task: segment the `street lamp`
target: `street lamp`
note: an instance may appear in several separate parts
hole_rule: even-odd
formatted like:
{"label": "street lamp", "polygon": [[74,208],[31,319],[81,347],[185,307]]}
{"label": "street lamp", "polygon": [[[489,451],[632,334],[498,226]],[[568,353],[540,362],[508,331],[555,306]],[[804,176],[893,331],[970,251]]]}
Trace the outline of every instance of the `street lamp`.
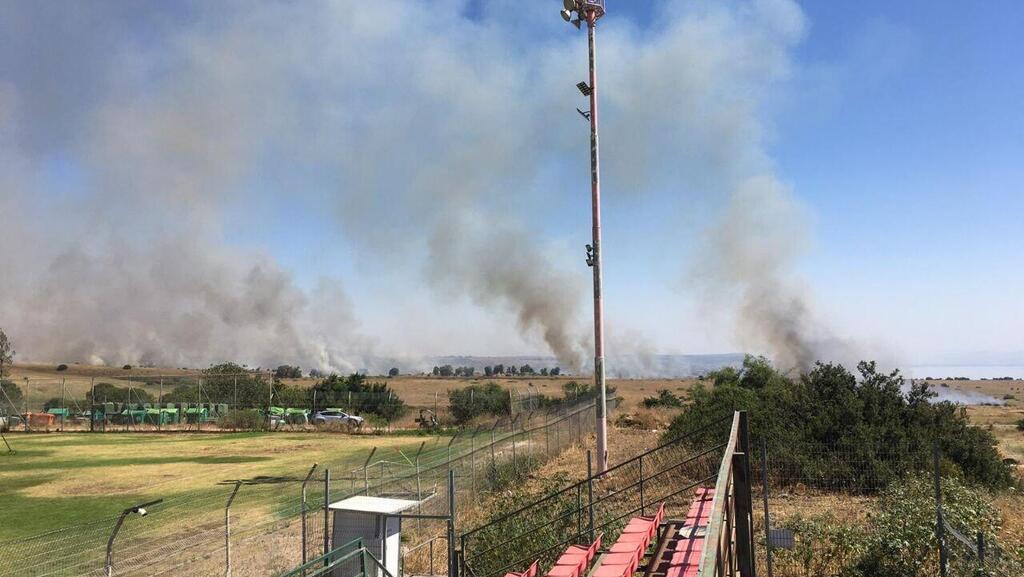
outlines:
{"label": "street lamp", "polygon": [[602,280],[600,185],[600,165],[598,123],[598,104],[595,33],[597,20],[605,15],[605,0],[564,0],[564,9],[560,12],[563,19],[579,28],[582,22],[586,22],[588,27],[589,57],[589,83],[581,82],[576,86],[584,96],[590,99],[590,111],[576,110],[590,122],[591,132],[592,231],[592,243],[587,246],[587,263],[593,270],[595,357],[595,384],[599,397],[596,407],[597,472],[602,473],[607,470],[608,462],[607,435],[607,393],[605,375]]}
{"label": "street lamp", "polygon": [[126,517],[131,514],[135,513],[142,517],[146,516],[148,512],[146,508],[161,503],[164,499],[160,499],[125,509],[121,514],[118,519],[108,540],[106,553],[105,572],[106,577],[112,577],[113,573],[113,545]]}

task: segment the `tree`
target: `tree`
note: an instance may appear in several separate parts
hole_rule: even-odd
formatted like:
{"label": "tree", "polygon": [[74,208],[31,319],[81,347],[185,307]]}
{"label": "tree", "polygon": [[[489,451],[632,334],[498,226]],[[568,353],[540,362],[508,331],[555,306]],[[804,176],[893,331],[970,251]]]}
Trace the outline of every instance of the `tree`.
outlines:
{"label": "tree", "polygon": [[275,378],[280,379],[290,378],[295,379],[302,378],[302,371],[300,367],[287,365],[279,365],[275,371],[274,376]]}
{"label": "tree", "polygon": [[96,404],[108,402],[121,403],[153,403],[156,399],[142,388],[119,387],[110,383],[102,382],[96,384],[93,388],[86,392],[86,401],[90,404]]}
{"label": "tree", "polygon": [[486,377],[491,377],[493,374],[493,370],[491,366],[485,366],[484,369],[484,373]]}
{"label": "tree", "polygon": [[548,376],[549,372],[549,369],[545,367],[543,368],[541,368],[540,373],[541,376]]}
{"label": "tree", "polygon": [[393,367],[389,370],[388,375],[390,377],[395,377],[399,375],[400,373],[399,369],[397,367]]}
{"label": "tree", "polygon": [[451,415],[459,425],[464,424],[481,415],[506,416],[511,413],[511,400],[508,392],[492,381],[482,385],[472,385],[459,389],[449,391],[449,403]]}
{"label": "tree", "polygon": [[433,376],[439,376],[440,374],[440,367],[436,366],[434,366],[432,372]]}
{"label": "tree", "polygon": [[525,364],[519,369],[520,375],[534,375],[536,374],[533,368],[529,364]]}
{"label": "tree", "polygon": [[449,377],[453,376],[454,372],[452,365],[445,365],[439,368],[439,375],[443,377]]}
{"label": "tree", "polygon": [[497,376],[499,375],[503,375],[505,372],[505,368],[503,364],[498,364],[493,367],[493,372],[492,374]]}
{"label": "tree", "polygon": [[[907,393],[900,389],[904,381],[899,372],[881,373],[874,362],[859,362],[856,375],[839,364],[817,364],[807,373],[791,377],[775,369],[763,358],[748,356],[740,369],[728,368],[713,372],[704,380],[713,382],[711,387],[699,384],[691,391],[691,401],[673,421],[665,438],[673,438],[690,430],[694,423],[710,423],[736,410],[749,410],[751,436],[768,438],[768,450],[780,467],[794,471],[793,478],[813,478],[870,489],[882,489],[891,481],[903,478],[907,472],[929,469],[935,443],[939,444],[944,460],[967,480],[991,487],[1006,487],[1013,481],[996,448],[996,440],[990,432],[970,424],[964,408],[948,402],[933,402],[935,395],[926,382],[916,383]],[[711,441],[726,433],[727,423],[700,434],[702,442]]]}
{"label": "tree", "polygon": [[17,384],[9,380],[0,380],[0,389],[4,393],[0,395],[0,407],[4,408],[8,408],[8,398],[14,405],[13,409],[16,413],[19,411],[18,406],[23,399],[23,393]]}
{"label": "tree", "polygon": [[16,352],[11,342],[3,330],[0,328],[0,379],[4,376],[5,365],[9,365],[13,363],[13,359],[16,354]]}
{"label": "tree", "polygon": [[548,373],[552,376],[559,376],[561,372],[561,371],[560,367],[553,367]]}

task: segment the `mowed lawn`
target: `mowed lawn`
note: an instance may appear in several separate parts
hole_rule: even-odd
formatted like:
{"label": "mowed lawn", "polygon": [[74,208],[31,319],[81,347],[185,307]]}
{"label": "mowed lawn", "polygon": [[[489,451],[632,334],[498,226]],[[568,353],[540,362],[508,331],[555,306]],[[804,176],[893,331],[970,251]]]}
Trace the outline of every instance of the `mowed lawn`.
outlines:
{"label": "mowed lawn", "polygon": [[424,439],[415,437],[360,436],[306,433],[165,434],[111,433],[26,434],[8,433],[8,439],[18,454],[10,455],[0,445],[0,542],[116,515],[126,507],[162,497],[180,502],[182,497],[199,502],[220,502],[227,489],[219,482],[263,476],[303,477],[313,463],[320,463],[320,473],[328,466],[337,477],[362,464],[373,446],[379,447],[376,459],[385,454],[400,460],[403,454],[412,454]]}

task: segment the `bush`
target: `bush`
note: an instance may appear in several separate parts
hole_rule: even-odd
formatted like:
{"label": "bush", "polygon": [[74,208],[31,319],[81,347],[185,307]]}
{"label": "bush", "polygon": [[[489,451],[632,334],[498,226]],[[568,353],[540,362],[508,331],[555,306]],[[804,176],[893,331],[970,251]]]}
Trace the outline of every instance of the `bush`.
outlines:
{"label": "bush", "polygon": [[[797,563],[803,575],[834,575],[848,577],[929,577],[939,574],[938,542],[935,534],[936,510],[933,481],[929,476],[912,476],[904,481],[892,484],[875,503],[866,521],[847,522],[829,514],[810,516],[797,515],[783,520],[778,525],[794,531],[795,545],[792,550],[776,549],[773,553],[781,564]],[[985,498],[983,493],[971,488],[954,478],[943,478],[942,483],[943,512],[946,523],[964,535],[973,536],[981,531],[993,550],[999,550],[996,537],[1001,521],[998,512]],[[969,562],[957,563],[956,547],[951,547],[951,559],[956,569],[951,575],[976,574],[961,572]],[[1011,556],[1001,562],[1015,563]]]}
{"label": "bush", "polygon": [[538,457],[531,455],[524,455],[514,461],[509,461],[488,465],[484,482],[484,489],[490,491],[498,491],[508,487],[521,485],[526,482],[532,473],[541,467],[542,462]]}
{"label": "bush", "polygon": [[673,408],[683,407],[683,403],[682,399],[667,389],[660,389],[657,397],[647,397],[642,401],[642,405],[646,408],[656,408],[660,407]]}
{"label": "bush", "polygon": [[124,370],[130,370],[132,369],[132,365],[128,364],[124,364],[122,368]]}
{"label": "bush", "polygon": [[65,364],[59,364],[56,368],[57,373],[58,372],[62,372],[67,370],[69,365]]}
{"label": "bush", "polygon": [[509,485],[507,489],[499,487],[503,492],[500,499],[494,499],[487,522],[496,522],[479,531],[466,543],[465,555],[472,560],[473,572],[478,575],[501,574],[505,571],[524,571],[536,558],[525,558],[525,551],[547,551],[540,559],[542,566],[550,566],[565,547],[564,538],[578,531],[578,515],[573,514],[577,506],[575,493],[569,492],[557,495],[547,501],[545,506],[532,509],[530,515],[517,515],[505,516],[537,500],[540,496],[554,494],[569,482],[565,474],[558,474],[549,479],[541,479],[539,487],[530,487],[521,483]]}
{"label": "bush", "polygon": [[[0,380],[0,390],[2,390],[2,394],[0,394],[0,408],[9,409],[10,407],[8,400],[17,407],[23,400],[23,393],[19,386],[14,382],[9,380]],[[16,408],[13,410],[17,411],[19,409]]]}
{"label": "bush", "polygon": [[391,377],[395,377],[399,376],[400,372],[398,368],[394,367],[388,371],[388,376]]}
{"label": "bush", "polygon": [[114,385],[110,383],[101,382],[95,384],[95,386],[86,392],[86,400],[87,404],[112,402],[117,403],[152,403],[157,400],[149,393],[145,390],[140,388],[120,387]]}
{"label": "bush", "polygon": [[1021,419],[1016,422],[1016,427],[1018,431],[1024,431],[1024,418]]}
{"label": "bush", "polygon": [[509,392],[494,382],[488,382],[481,385],[472,385],[459,389],[448,391],[450,412],[456,423],[460,425],[466,424],[475,418],[485,415],[496,416],[507,416],[511,414],[511,398]]}
{"label": "bush", "polygon": [[[766,437],[772,461],[791,478],[814,479],[833,485],[840,484],[878,490],[912,470],[928,470],[935,441],[949,464],[969,480],[993,487],[1007,487],[1014,481],[1008,468],[1003,465],[992,434],[969,424],[965,408],[947,402],[932,403],[933,394],[926,383],[915,383],[906,395],[900,390],[903,380],[898,371],[888,374],[879,373],[874,362],[858,364],[859,379],[840,365],[819,363],[809,372],[794,380],[776,371],[765,358],[747,357],[741,370],[729,368],[711,373],[704,379],[714,386],[699,385],[692,390],[692,402],[676,417],[664,438],[674,438],[690,429],[693,423],[710,423],[737,410],[749,410],[751,435]],[[729,424],[724,421],[694,442],[706,442],[727,437]]]}
{"label": "bush", "polygon": [[[902,483],[894,483],[883,493],[872,521],[876,529],[872,535],[869,553],[859,566],[863,574],[884,577],[902,577],[931,576],[939,574],[938,542],[935,534],[936,512],[933,481],[929,477],[915,476]],[[952,527],[965,535],[973,536],[980,532],[986,536],[986,541],[993,543],[1000,524],[1000,517],[995,508],[987,502],[979,492],[969,488],[955,478],[947,478],[942,480],[942,500],[944,520]]]}
{"label": "bush", "polygon": [[277,379],[283,379],[287,378],[296,379],[302,378],[303,374],[301,368],[297,366],[282,365],[277,367],[274,373],[274,377]]}
{"label": "bush", "polygon": [[262,430],[266,428],[267,420],[258,410],[241,410],[235,409],[229,411],[217,419],[217,426],[223,429]]}

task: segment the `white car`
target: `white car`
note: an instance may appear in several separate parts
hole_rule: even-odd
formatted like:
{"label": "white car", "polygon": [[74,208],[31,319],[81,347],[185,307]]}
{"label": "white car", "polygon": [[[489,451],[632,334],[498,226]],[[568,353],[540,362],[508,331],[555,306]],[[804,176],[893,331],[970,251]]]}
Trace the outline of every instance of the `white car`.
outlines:
{"label": "white car", "polygon": [[315,413],[313,419],[313,423],[317,425],[325,425],[329,423],[340,423],[349,427],[358,428],[362,426],[364,422],[363,418],[358,416],[352,415],[336,409],[328,409]]}

